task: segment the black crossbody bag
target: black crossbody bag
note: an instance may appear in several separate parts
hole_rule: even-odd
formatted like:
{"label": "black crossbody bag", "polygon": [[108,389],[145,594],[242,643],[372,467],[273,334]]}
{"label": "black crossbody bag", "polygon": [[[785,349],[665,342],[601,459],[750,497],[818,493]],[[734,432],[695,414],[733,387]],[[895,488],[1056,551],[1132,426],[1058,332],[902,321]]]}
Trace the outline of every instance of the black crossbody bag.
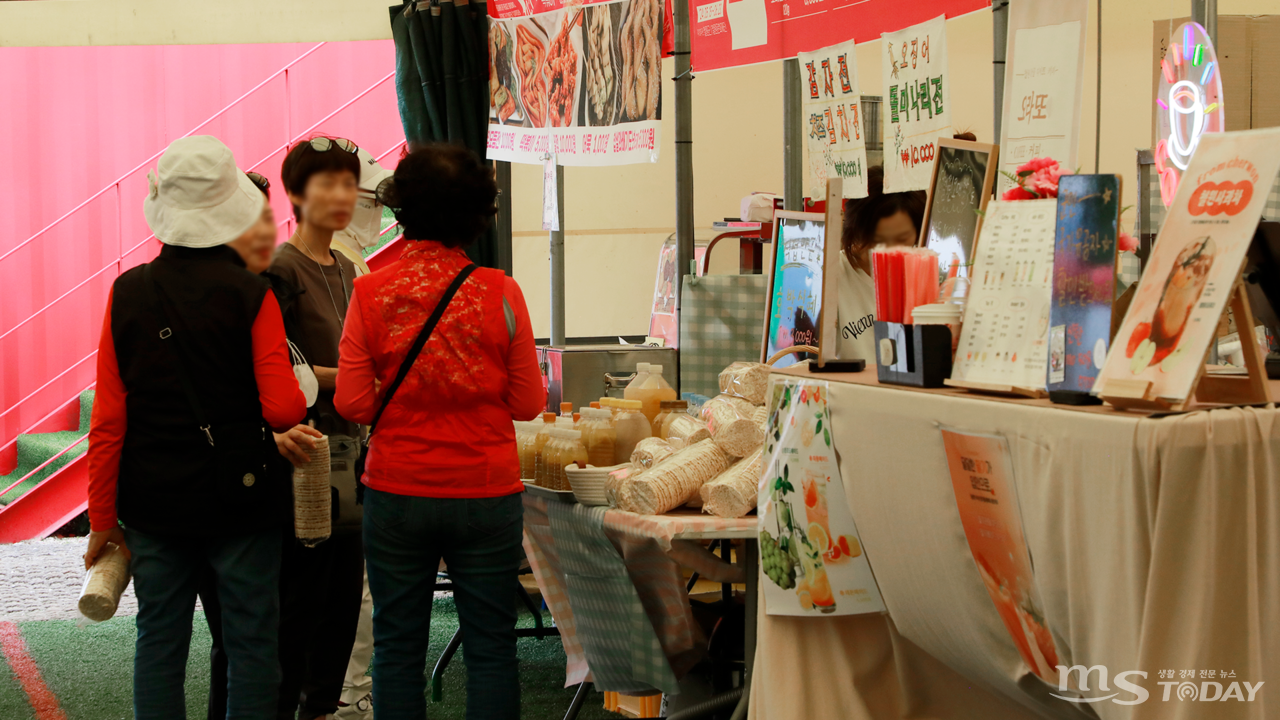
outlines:
{"label": "black crossbody bag", "polygon": [[215,471],[215,494],[230,507],[239,507],[246,518],[263,513],[270,519],[283,512],[287,505],[285,494],[288,489],[284,483],[273,483],[269,473],[270,453],[275,452],[274,438],[262,419],[233,422],[214,425],[208,421],[194,385],[185,368],[186,351],[180,333],[174,334],[173,324],[161,300],[151,267],[148,263],[143,271],[145,291],[153,312],[161,344],[168,348],[184,393],[211,453],[211,464]]}
{"label": "black crossbody bag", "polygon": [[355,475],[357,479],[357,502],[362,503],[364,487],[363,478],[365,465],[371,442],[377,423],[387,408],[395,393],[404,380],[453,298],[466,280],[478,267],[471,263],[459,273],[445,291],[433,312],[429,317],[410,348],[400,366],[396,376],[387,390],[362,442],[360,452],[355,467]]}

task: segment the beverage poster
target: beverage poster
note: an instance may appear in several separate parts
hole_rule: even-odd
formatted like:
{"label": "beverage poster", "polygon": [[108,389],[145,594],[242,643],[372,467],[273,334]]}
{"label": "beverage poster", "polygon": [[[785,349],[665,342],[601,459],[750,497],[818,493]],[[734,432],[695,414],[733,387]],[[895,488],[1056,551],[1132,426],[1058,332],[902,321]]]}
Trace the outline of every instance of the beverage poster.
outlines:
{"label": "beverage poster", "polygon": [[1280,127],[1256,130],[1205,134],[1183,177],[1174,202],[1156,240],[1132,302],[1115,339],[1116,351],[1110,353],[1094,390],[1102,394],[1110,380],[1151,381],[1148,397],[1185,402],[1199,377],[1210,342],[1215,342],[1221,313],[1228,304],[1280,164]]}
{"label": "beverage poster", "polygon": [[1107,355],[1116,285],[1117,245],[1121,196],[1121,177],[1114,175],[1065,175],[1059,181],[1049,342],[1048,390],[1087,392],[1091,390]]}
{"label": "beverage poster", "polygon": [[759,489],[759,539],[766,614],[817,617],[881,612],[885,609],[846,499],[835,455],[828,406],[828,384],[823,381],[799,381],[775,377],[771,379],[769,417],[766,439],[766,468]]}
{"label": "beverage poster", "polygon": [[[819,324],[821,310],[824,272],[826,264],[826,223],[823,215],[815,213],[791,213],[779,211],[775,221],[775,241],[772,246],[773,258],[770,286],[768,322],[763,361],[767,362],[779,351],[796,346],[817,346],[819,341]],[[799,361],[799,354],[792,354],[777,362],[775,367],[787,367]]]}
{"label": "beverage poster", "polygon": [[883,85],[886,89],[882,114],[885,179],[884,192],[891,193],[929,189],[938,138],[953,136],[950,112],[948,61],[946,41],[946,16],[944,15],[900,31],[881,34],[884,56],[882,60]]}
{"label": "beverage poster", "polygon": [[618,0],[544,11],[522,2],[497,2],[489,27],[489,74],[490,104],[487,159],[533,164],[540,163],[549,151],[561,165],[600,166],[657,161],[661,126],[661,50],[664,28],[662,5],[658,0]]}
{"label": "beverage poster", "polygon": [[843,179],[843,198],[861,198],[867,196],[866,170],[866,138],[863,131],[855,45],[851,41],[809,53],[800,53],[798,57],[801,71],[801,100],[802,114],[807,130],[808,169],[806,176],[806,197],[825,198],[828,178],[838,177]]}
{"label": "beverage poster", "polygon": [[1042,679],[1056,683],[1059,658],[1054,638],[1045,620],[1043,606],[1037,590],[1032,560],[1026,544],[1014,481],[1013,468],[1007,439],[1003,436],[968,433],[943,427],[941,432],[961,523],[977,570],[1015,646],[1026,665]]}
{"label": "beverage poster", "polygon": [[1014,201],[993,201],[989,204],[975,255],[966,310],[951,377],[959,381],[1044,390],[1049,352],[1051,282],[1053,275],[1056,199]]}

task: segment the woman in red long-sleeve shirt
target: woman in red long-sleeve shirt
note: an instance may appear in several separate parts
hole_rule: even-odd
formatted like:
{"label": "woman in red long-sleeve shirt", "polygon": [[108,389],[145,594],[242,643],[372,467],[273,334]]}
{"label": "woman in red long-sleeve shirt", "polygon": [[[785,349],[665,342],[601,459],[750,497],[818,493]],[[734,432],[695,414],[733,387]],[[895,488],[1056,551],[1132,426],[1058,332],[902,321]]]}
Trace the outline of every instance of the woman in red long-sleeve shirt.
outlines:
{"label": "woman in red long-sleeve shirt", "polygon": [[[434,581],[442,557],[455,587],[468,677],[468,717],[501,720],[519,718],[515,595],[521,552],[522,520],[521,481],[512,420],[532,420],[546,405],[528,312],[518,284],[498,270],[478,269],[463,283],[375,426],[364,476],[364,543],[370,588],[374,601],[373,697],[386,717],[425,717],[425,667]],[[497,189],[490,168],[469,151],[454,145],[431,145],[408,154],[378,193],[384,204],[393,208],[410,244],[396,263],[357,280],[341,344],[335,407],[347,420],[370,424],[408,351],[454,278],[471,264],[463,249],[483,233],[496,210]]]}
{"label": "woman in red long-sleeve shirt", "polygon": [[287,465],[278,452],[271,430],[287,430],[305,416],[305,400],[290,366],[280,308],[266,280],[247,271],[241,257],[227,244],[254,232],[266,201],[258,189],[236,166],[231,151],[214,137],[196,136],[174,141],[160,160],[143,207],[149,226],[165,246],[156,260],[123,273],[112,285],[98,357],[98,383],[89,436],[89,512],[92,530],[85,562],[91,565],[109,540],[128,552],[138,606],[133,703],[137,720],[165,720],[186,715],[183,685],[199,576],[203,567],[212,566],[222,607],[223,630],[229,663],[228,718],[273,717],[279,676],[276,638],[281,530],[288,518],[290,485]]}

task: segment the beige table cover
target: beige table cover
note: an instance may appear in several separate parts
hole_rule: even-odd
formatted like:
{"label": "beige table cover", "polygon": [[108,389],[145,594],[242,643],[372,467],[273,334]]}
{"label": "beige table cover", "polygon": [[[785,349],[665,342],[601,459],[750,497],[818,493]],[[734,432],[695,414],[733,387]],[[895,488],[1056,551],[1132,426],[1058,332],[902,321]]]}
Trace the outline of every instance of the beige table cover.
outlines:
{"label": "beige table cover", "polygon": [[[1280,718],[1280,427],[1274,407],[1220,409],[1159,418],[1101,408],[1070,409],[1043,401],[1002,399],[954,391],[919,391],[877,385],[873,373],[830,377],[832,423],[847,497],[889,614],[835,619],[760,616],[750,717],[774,719],[994,718],[1087,717],[1091,711],[1104,720]],[[1151,693],[1144,703],[1074,705],[1048,696],[1059,688],[1040,682],[1021,661],[980,578],[966,544],[937,425],[968,431],[1003,434],[1008,438],[1026,534],[1046,614],[1067,664],[1107,667],[1110,677],[1133,669],[1147,672],[1146,679],[1130,676]],[[1265,683],[1251,702],[1183,700],[1174,686],[1167,701],[1160,682],[1187,683],[1186,672],[1195,671],[1194,684]],[[1089,697],[1102,696],[1094,673]],[[801,368],[786,373],[814,378]],[[1114,699],[1135,700],[1129,692]]]}

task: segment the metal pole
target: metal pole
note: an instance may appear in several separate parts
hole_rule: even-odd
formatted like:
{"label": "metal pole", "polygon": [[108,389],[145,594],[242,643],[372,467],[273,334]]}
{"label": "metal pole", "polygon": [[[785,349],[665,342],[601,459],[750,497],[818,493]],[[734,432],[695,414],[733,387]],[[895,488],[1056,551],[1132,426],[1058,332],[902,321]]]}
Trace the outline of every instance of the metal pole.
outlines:
{"label": "metal pole", "polygon": [[560,230],[550,232],[551,292],[551,332],[550,345],[563,347],[566,343],[565,324],[565,243],[564,239],[565,217],[564,190],[565,182],[564,167],[557,165],[556,170],[558,226]]}
{"label": "metal pole", "polygon": [[1096,115],[1095,138],[1095,174],[1100,172],[1100,160],[1102,87],[1102,11],[1101,0],[1097,0],[1097,70],[1096,93]]}
{"label": "metal pole", "polygon": [[994,137],[992,142],[998,144],[1001,140],[1004,98],[1005,73],[1007,56],[1008,20],[1010,0],[994,0],[992,6],[993,28],[993,57]]}
{"label": "metal pole", "polygon": [[495,222],[497,238],[497,267],[502,270],[508,275],[513,275],[512,216],[512,204],[511,163],[499,161],[495,163],[496,167],[495,177],[499,192],[498,203],[498,212]]}
{"label": "metal pole", "polygon": [[783,61],[783,86],[784,98],[783,102],[784,162],[784,208],[789,211],[803,211],[803,134],[800,104],[801,100],[801,73],[798,59],[793,58]]}
{"label": "metal pole", "polygon": [[1212,43],[1217,44],[1217,31],[1218,17],[1217,0],[1191,0],[1191,12],[1192,20],[1203,26]]}
{"label": "metal pole", "polygon": [[688,0],[675,0],[673,5],[674,61],[676,76],[674,80],[676,123],[675,151],[676,155],[676,200],[677,280],[675,290],[677,307],[681,306],[682,283],[679,278],[692,272],[691,266],[695,256],[694,247],[694,205],[692,115],[692,88],[691,47]]}

